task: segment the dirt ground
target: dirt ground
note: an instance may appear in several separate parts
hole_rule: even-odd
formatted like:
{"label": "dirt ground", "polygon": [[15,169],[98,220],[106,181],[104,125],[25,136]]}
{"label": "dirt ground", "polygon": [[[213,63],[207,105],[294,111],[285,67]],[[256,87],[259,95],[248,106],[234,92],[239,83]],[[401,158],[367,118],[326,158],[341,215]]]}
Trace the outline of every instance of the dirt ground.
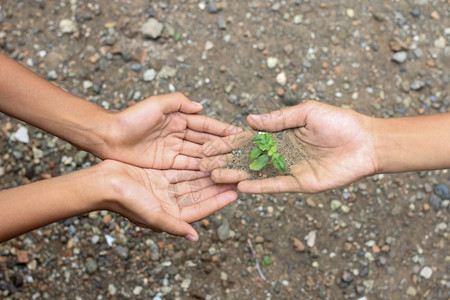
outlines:
{"label": "dirt ground", "polygon": [[[246,128],[246,114],[274,110],[310,99],[352,109],[376,117],[396,117],[450,112],[450,0],[355,1],[349,0],[194,1],[60,0],[0,1],[0,51],[67,91],[111,110],[120,110],[152,95],[180,91],[204,106],[202,114]],[[121,216],[104,211],[58,222],[0,245],[0,299],[411,299],[446,299],[450,298],[449,211],[450,176],[447,170],[436,171],[378,175],[363,179],[346,187],[319,194],[241,195],[235,203],[195,225],[200,235],[200,242],[193,244],[180,239],[138,228]],[[0,114],[0,188],[5,189],[59,175],[97,163],[96,158],[46,133]],[[151,17],[164,27],[154,38],[145,36],[142,27]],[[11,137],[20,126],[26,126],[31,140],[22,144]]]}

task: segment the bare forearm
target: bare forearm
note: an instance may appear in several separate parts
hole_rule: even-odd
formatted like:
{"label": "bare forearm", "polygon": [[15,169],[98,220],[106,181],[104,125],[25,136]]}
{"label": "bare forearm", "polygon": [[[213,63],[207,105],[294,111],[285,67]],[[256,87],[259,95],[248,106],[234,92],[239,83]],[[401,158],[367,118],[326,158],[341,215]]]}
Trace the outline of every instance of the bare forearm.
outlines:
{"label": "bare forearm", "polygon": [[40,128],[70,142],[83,149],[89,151],[97,147],[102,143],[102,139],[100,127],[108,122],[102,122],[104,118],[108,118],[108,112],[102,108],[92,103],[74,96],[70,94],[41,78],[18,63],[0,54],[0,111]]}
{"label": "bare forearm", "polygon": [[427,170],[450,168],[450,113],[445,113],[426,116],[384,119],[374,119],[373,126],[376,153],[379,167],[378,173],[386,173]]}
{"label": "bare forearm", "polygon": [[59,220],[83,214],[94,210],[101,209],[103,204],[103,198],[101,192],[103,187],[99,182],[102,177],[98,167],[94,167],[76,172],[63,176],[26,185],[4,191],[0,191],[0,243],[24,233]]}

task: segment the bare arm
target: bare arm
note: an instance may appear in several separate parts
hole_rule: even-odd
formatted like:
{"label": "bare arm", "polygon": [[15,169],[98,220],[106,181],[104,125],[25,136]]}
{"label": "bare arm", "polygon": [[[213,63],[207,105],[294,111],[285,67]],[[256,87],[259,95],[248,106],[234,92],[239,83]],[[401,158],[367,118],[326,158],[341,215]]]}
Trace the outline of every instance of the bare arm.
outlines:
{"label": "bare arm", "polygon": [[7,190],[0,191],[0,242],[59,220],[102,209],[114,211],[126,217],[139,226],[157,231],[162,231],[194,241],[198,240],[198,235],[194,228],[188,224],[204,218],[227,205],[236,199],[235,185],[219,185],[214,183],[207,173],[197,171],[165,170],[167,171],[140,168],[114,161],[104,161],[98,165],[59,177],[30,184]]}
{"label": "bare arm", "polygon": [[154,96],[140,102],[120,112],[110,112],[90,102],[72,95],[41,78],[16,62],[0,53],[0,111],[40,128],[73,144],[79,148],[90,152],[103,159],[112,159],[142,167],[164,169],[172,168],[179,169],[198,169],[201,145],[205,142],[217,137],[222,137],[239,131],[236,127],[198,114],[202,109],[201,105],[190,100],[180,93]]}
{"label": "bare arm", "polygon": [[450,168],[450,113],[446,113],[427,116],[381,119],[369,117],[348,109],[344,109],[312,101],[308,101],[302,104],[267,114],[249,116],[247,120],[250,126],[258,130],[273,132],[285,129],[293,129],[295,137],[309,156],[297,162],[289,170],[290,175],[258,180],[247,180],[250,176],[246,171],[221,169],[230,159],[230,154],[222,155],[242,145],[244,139],[251,140],[253,135],[246,132],[207,143],[203,147],[203,153],[209,158],[204,158],[200,166],[203,171],[212,171],[212,177],[216,182],[239,183],[238,188],[241,192],[254,193],[295,192],[315,193],[344,186],[364,177],[379,173],[389,173]]}
{"label": "bare arm", "polygon": [[100,190],[96,185],[102,186],[99,181],[100,169],[93,166],[93,168],[86,169],[63,176],[26,185],[11,189],[0,191],[0,242],[2,242],[24,233],[59,220],[90,212],[102,208],[101,200],[102,196]]}
{"label": "bare arm", "polygon": [[440,169],[450,168],[450,113],[444,113],[425,116],[382,119],[372,119],[373,136],[376,158],[378,165],[377,173],[390,173],[412,171]]}
{"label": "bare arm", "polygon": [[101,134],[107,130],[101,127],[107,125],[108,111],[90,102],[74,96],[41,78],[26,68],[4,55],[0,54],[0,111],[42,129],[68,141],[82,149],[92,152],[94,148],[102,144],[105,137]]}

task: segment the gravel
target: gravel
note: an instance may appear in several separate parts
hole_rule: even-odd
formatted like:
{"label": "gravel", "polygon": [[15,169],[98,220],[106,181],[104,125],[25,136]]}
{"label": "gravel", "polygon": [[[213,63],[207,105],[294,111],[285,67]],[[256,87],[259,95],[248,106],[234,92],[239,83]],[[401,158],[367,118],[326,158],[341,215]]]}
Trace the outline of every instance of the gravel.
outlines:
{"label": "gravel", "polygon": [[[329,1],[271,1],[269,5],[239,1],[152,1],[139,3],[100,0],[92,4],[81,1],[30,1],[25,5],[8,0],[0,7],[0,51],[66,90],[112,111],[119,111],[147,97],[177,90],[205,106],[202,114],[246,128],[246,114],[264,112],[300,103],[309,99],[349,108],[380,118],[423,115],[449,111],[449,29],[446,23],[447,3],[440,1],[394,1],[388,6],[373,5],[373,1],[344,1],[339,4]],[[182,239],[140,228],[117,214],[101,211],[58,222],[0,245],[0,299],[116,298],[121,299],[238,299],[245,298],[266,299],[399,299],[403,298],[444,299],[448,289],[449,178],[447,170],[398,174],[380,174],[334,190],[315,195],[293,194],[256,195],[239,194],[239,199],[228,208],[192,225],[200,235],[200,242],[192,244]],[[2,115],[0,121],[2,140],[0,151],[0,188],[4,189],[65,174],[98,163],[98,159],[36,128]],[[255,267],[257,260],[266,281]]]}

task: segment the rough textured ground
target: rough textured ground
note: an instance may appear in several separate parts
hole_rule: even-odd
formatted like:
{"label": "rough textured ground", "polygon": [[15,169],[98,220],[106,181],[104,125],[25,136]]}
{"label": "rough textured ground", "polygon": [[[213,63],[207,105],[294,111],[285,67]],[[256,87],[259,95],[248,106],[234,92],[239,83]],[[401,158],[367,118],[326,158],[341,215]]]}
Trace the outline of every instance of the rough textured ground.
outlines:
{"label": "rough textured ground", "polygon": [[256,146],[253,140],[253,135],[254,131],[251,131],[252,134],[246,135],[249,138],[242,142],[244,145],[232,151],[229,163],[224,167],[229,169],[244,170],[250,175],[250,179],[259,179],[280,176],[286,176],[291,174],[290,171],[292,166],[298,163],[301,159],[306,159],[307,155],[303,147],[296,137],[293,129],[285,130],[271,133],[272,137],[278,144],[277,154],[278,153],[282,154],[285,158],[286,166],[286,171],[284,172],[277,169],[270,161],[265,167],[258,171],[251,170],[249,167],[252,162],[248,157],[250,153]]}
{"label": "rough textured ground", "polygon": [[[153,94],[181,91],[205,106],[204,114],[245,127],[245,114],[270,110],[312,99],[356,110],[377,117],[429,114],[449,111],[450,51],[449,0],[368,1],[344,0],[227,1],[211,2],[189,0],[167,1],[81,1],[0,1],[0,50],[66,90],[110,109],[122,109]],[[201,240],[195,244],[138,228],[120,216],[106,212],[99,212],[53,224],[0,245],[0,299],[266,299],[448,299],[450,294],[449,217],[449,172],[440,171],[373,176],[341,189],[315,195],[240,195],[239,200],[222,211],[197,224]],[[95,158],[37,129],[1,114],[0,188],[8,188],[72,171],[95,163]],[[145,38],[140,27],[153,17],[165,27],[158,39]],[[27,127],[30,140],[27,144],[13,138],[20,126]],[[255,269],[257,259],[262,274]]]}

